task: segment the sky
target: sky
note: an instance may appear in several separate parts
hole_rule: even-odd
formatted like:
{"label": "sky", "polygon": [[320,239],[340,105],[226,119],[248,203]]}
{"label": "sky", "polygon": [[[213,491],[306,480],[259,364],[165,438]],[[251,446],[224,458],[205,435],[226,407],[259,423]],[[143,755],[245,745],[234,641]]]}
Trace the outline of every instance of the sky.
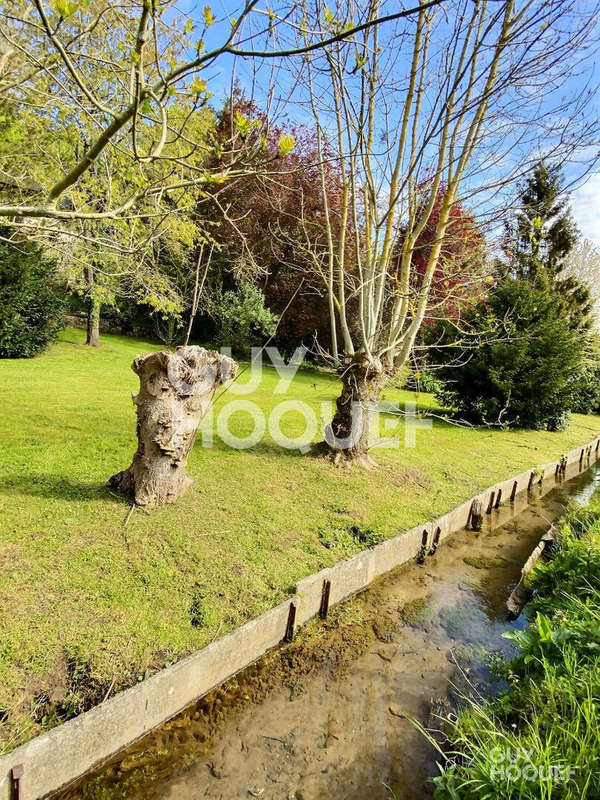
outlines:
{"label": "sky", "polygon": [[[564,163],[564,172],[567,183],[574,181],[576,186],[571,193],[571,205],[574,218],[582,235],[600,246],[600,171],[592,172],[582,181],[581,176],[586,170],[586,164]],[[261,89],[268,90],[268,85],[273,82],[280,99],[278,111],[287,110],[286,96],[290,86],[284,72],[277,71],[275,79],[270,70],[275,66],[273,62],[267,62],[255,73],[256,62],[238,58],[235,67],[235,76],[240,85],[246,89],[254,84],[255,97],[260,101]],[[212,0],[210,4],[217,21],[206,33],[206,45],[209,50],[230,30],[230,19],[238,14],[244,4],[243,0]],[[560,87],[560,93],[577,92],[578,88],[589,79],[593,85],[600,82],[597,72],[600,68],[594,56],[588,56],[588,60],[582,61],[571,77]],[[210,88],[217,98],[223,98],[228,94],[231,84],[233,60],[227,57],[219,59],[219,66],[212,70],[209,79]],[[206,0],[178,0],[176,7],[178,12],[195,20],[202,26],[202,16]],[[545,84],[537,83],[537,92],[544,86],[545,91],[541,95],[539,112],[543,113],[551,102],[558,99],[558,89],[553,95],[549,81]],[[592,93],[586,106],[578,110],[585,117],[598,117],[600,102]],[[260,2],[257,7],[263,11],[270,6],[275,12],[291,4],[285,0],[271,0],[271,3]],[[261,28],[267,23],[267,15],[259,13],[254,16],[251,25]],[[590,147],[591,139],[588,145],[590,158],[583,158],[589,168],[598,155],[597,147]],[[595,4],[596,0],[579,0],[581,10],[589,11]],[[523,128],[514,134],[517,141],[523,136]],[[292,105],[290,109],[291,121],[297,114]],[[293,90],[296,95],[301,87],[295,84]],[[335,9],[336,1],[331,0],[330,6]],[[512,137],[508,133],[507,142]]]}
{"label": "sky", "polygon": [[592,174],[584,184],[571,193],[571,204],[574,218],[582,235],[600,246],[600,171]]}

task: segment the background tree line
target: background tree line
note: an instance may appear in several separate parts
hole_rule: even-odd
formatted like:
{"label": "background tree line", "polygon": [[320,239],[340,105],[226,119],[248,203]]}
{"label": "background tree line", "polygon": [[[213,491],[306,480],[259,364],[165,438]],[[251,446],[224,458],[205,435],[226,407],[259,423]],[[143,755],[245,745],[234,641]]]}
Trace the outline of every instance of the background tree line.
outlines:
{"label": "background tree line", "polygon": [[[59,3],[16,4],[1,20],[0,102],[3,244],[5,315],[0,344],[4,356],[33,355],[58,330],[61,287],[87,312],[88,344],[98,345],[101,319],[152,332],[170,345],[192,339],[235,346],[239,354],[270,336],[289,353],[299,344],[340,373],[342,388],[330,434],[345,440],[351,428],[351,409],[363,409],[362,437],[335,457],[369,464],[368,417],[384,386],[413,362],[417,376],[433,374],[443,403],[476,423],[560,427],[569,409],[595,407],[596,374],[590,293],[576,276],[593,268],[595,252],[578,244],[555,163],[594,141],[594,125],[578,113],[593,91],[568,82],[579,64],[594,53],[597,17],[564,0],[518,8],[511,0],[494,5],[453,0],[455,14],[448,16],[433,2],[393,12],[380,0],[338,5],[332,13],[320,0],[291,4],[285,14],[274,12],[241,43],[241,24],[260,9],[249,1],[224,33],[209,6],[198,19],[176,19],[159,4]],[[225,103],[217,104],[203,75],[225,55],[287,63],[289,84],[303,89],[284,98],[303,124],[283,123],[268,94],[262,104],[234,87]],[[494,258],[493,231],[506,219],[502,259]],[[36,269],[14,270],[16,247]],[[519,200],[508,201],[507,189],[525,175]],[[32,343],[14,344],[36,326],[46,331]],[[547,162],[536,165],[540,133],[546,142]],[[589,403],[576,388],[585,377]],[[542,384],[553,399],[539,399]],[[537,389],[538,402],[522,397]],[[541,114],[536,93],[545,93]]]}

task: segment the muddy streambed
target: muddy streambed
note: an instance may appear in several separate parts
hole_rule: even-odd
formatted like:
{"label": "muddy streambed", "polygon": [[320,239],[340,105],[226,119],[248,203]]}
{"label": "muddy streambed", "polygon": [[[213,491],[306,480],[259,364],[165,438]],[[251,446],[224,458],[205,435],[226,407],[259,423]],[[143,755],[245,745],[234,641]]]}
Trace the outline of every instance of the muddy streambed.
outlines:
{"label": "muddy streambed", "polygon": [[510,653],[511,644],[500,635],[512,627],[523,627],[525,620],[507,621],[505,602],[520,576],[521,567],[552,521],[558,518],[570,498],[586,503],[600,479],[600,465],[581,473],[575,464],[558,485],[553,477],[533,489],[528,500],[526,492],[485,517],[483,532],[461,531],[450,536],[422,566],[412,562],[397,569],[359,595],[331,610],[326,621],[314,620],[296,635],[295,641],[276,650],[111,761],[60,796],[61,800],[113,798],[183,800],[229,800],[258,797],[268,800],[365,800],[391,800],[391,789],[399,800],[419,800],[431,794],[425,779],[436,773],[436,753],[408,718],[436,727],[436,714],[448,714],[462,692],[494,690],[488,670],[489,655],[494,652]]}

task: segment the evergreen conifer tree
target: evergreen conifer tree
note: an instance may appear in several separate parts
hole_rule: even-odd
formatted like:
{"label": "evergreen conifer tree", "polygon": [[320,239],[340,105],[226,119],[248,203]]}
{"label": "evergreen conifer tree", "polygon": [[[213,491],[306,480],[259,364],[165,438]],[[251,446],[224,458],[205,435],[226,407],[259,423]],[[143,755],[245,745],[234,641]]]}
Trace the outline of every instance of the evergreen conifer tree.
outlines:
{"label": "evergreen conifer tree", "polygon": [[572,218],[567,195],[565,196],[560,165],[556,164],[548,165],[542,161],[536,167],[530,177],[525,180],[520,191],[520,208],[514,219],[505,223],[507,262],[500,268],[514,278],[531,281],[538,288],[556,295],[571,327],[578,330],[588,330],[591,325],[592,301],[588,287],[571,275],[566,275],[567,258],[577,241],[579,234]]}

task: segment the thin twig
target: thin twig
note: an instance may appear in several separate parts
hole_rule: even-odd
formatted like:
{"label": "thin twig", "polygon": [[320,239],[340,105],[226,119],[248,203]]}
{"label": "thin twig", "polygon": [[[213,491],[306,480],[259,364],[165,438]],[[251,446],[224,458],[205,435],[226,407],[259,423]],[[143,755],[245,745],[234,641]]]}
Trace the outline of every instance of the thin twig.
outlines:
{"label": "thin twig", "polygon": [[136,507],[136,503],[132,502],[130,509],[124,523],[124,527],[126,527]]}
{"label": "thin twig", "polygon": [[116,678],[113,678],[113,679],[104,698],[102,702],[106,702],[111,692],[114,687],[116,680]]}

